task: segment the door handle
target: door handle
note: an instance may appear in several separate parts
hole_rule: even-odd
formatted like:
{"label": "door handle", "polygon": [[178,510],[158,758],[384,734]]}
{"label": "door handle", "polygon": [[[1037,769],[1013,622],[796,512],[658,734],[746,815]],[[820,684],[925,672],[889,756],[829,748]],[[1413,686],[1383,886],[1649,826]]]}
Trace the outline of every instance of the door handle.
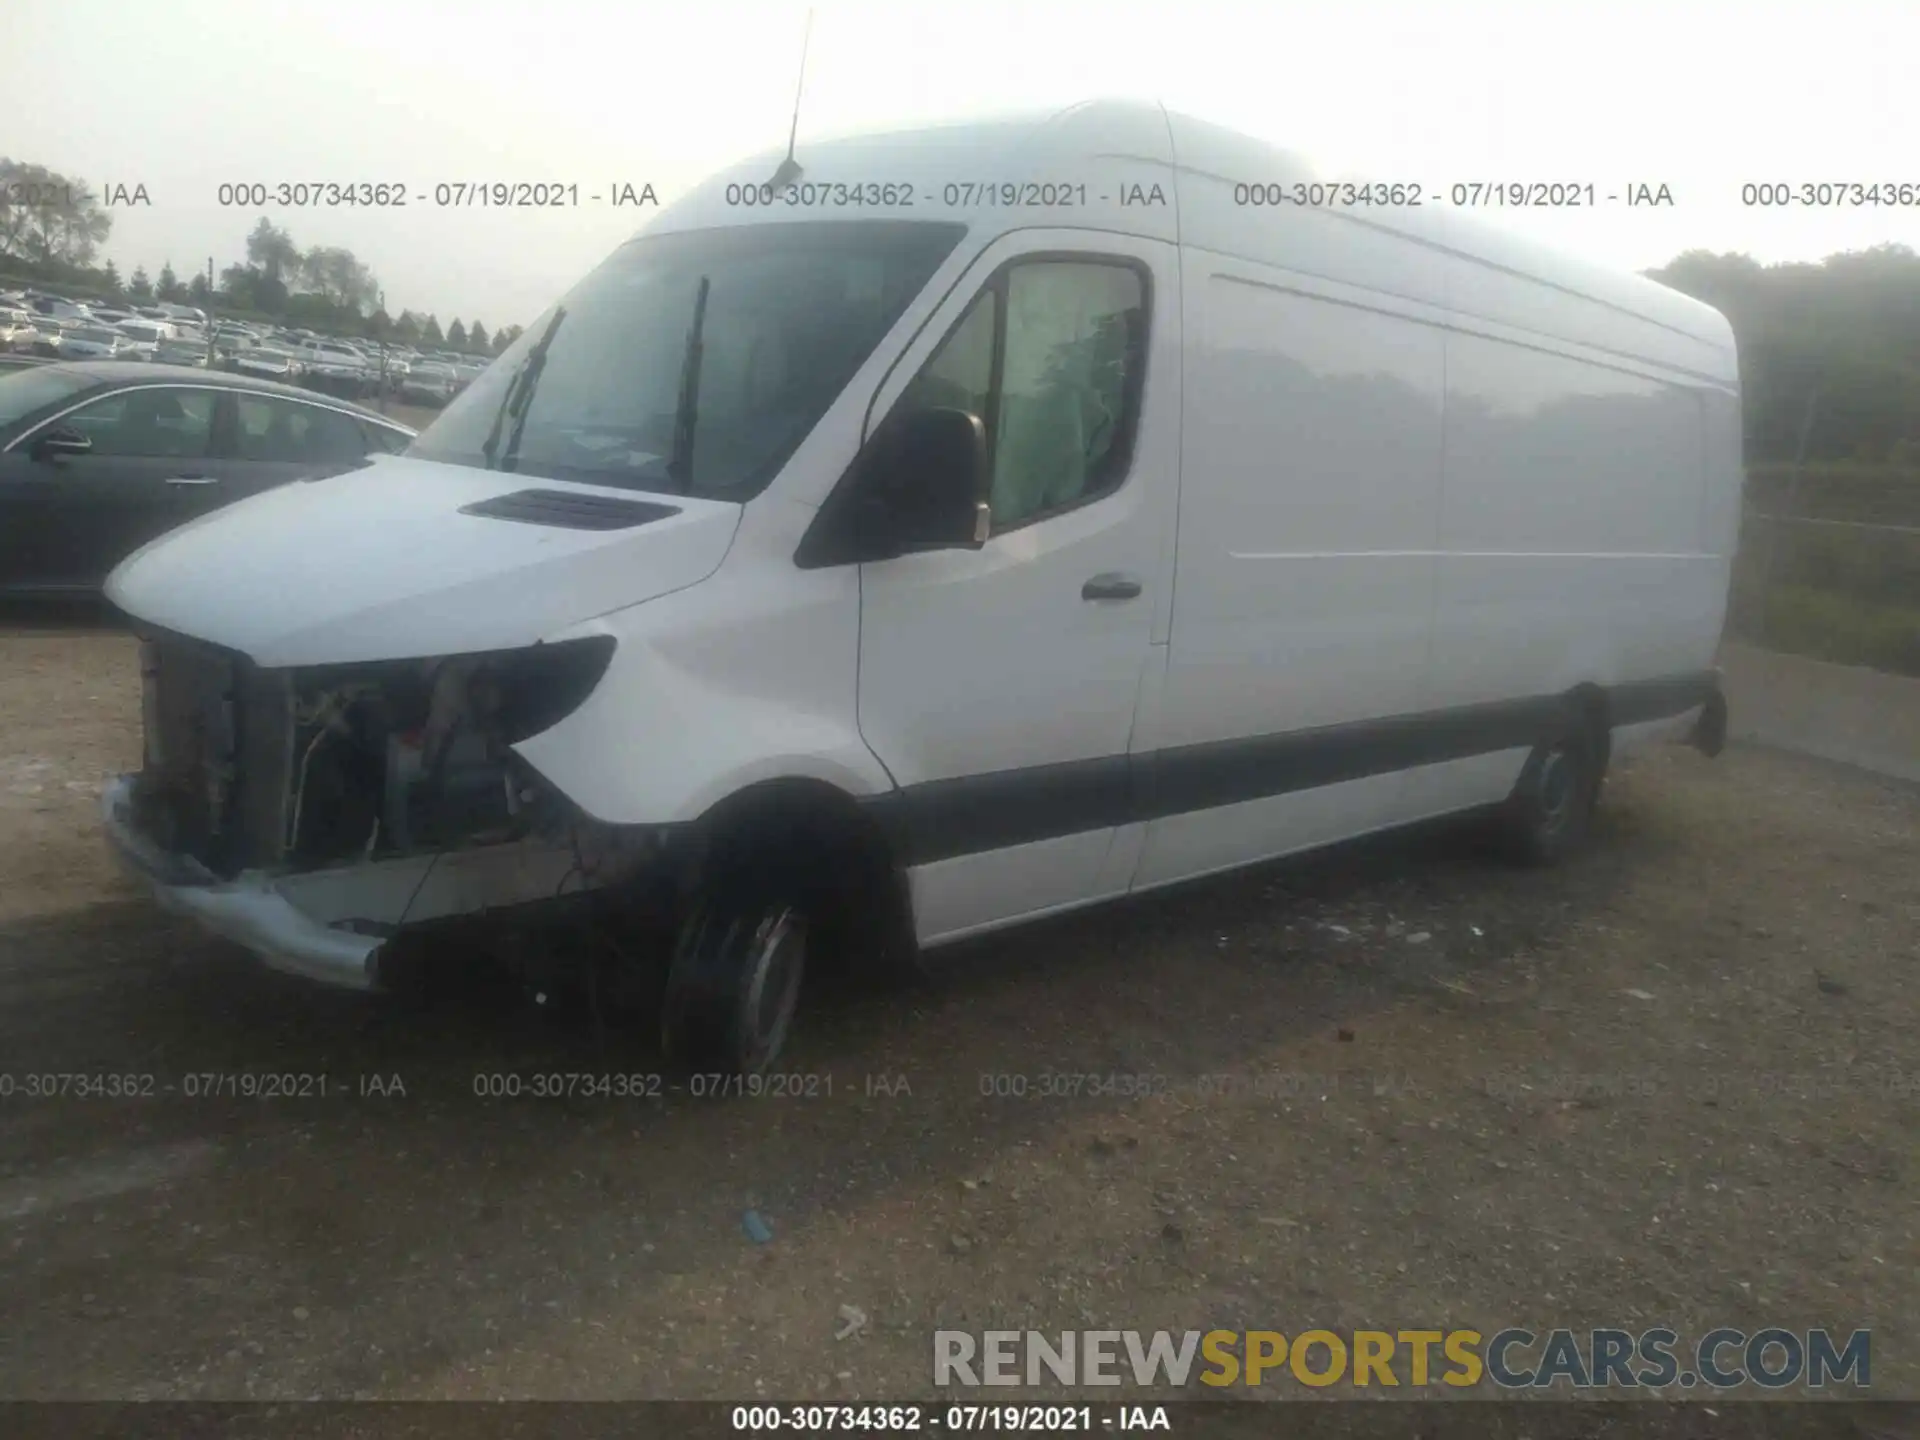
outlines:
{"label": "door handle", "polygon": [[1081,595],[1084,600],[1125,600],[1138,597],[1142,592],[1142,584],[1130,576],[1116,572],[1107,572],[1092,577],[1083,584]]}
{"label": "door handle", "polygon": [[210,485],[219,483],[217,477],[198,475],[182,475],[167,478],[164,483],[169,485],[184,486]]}

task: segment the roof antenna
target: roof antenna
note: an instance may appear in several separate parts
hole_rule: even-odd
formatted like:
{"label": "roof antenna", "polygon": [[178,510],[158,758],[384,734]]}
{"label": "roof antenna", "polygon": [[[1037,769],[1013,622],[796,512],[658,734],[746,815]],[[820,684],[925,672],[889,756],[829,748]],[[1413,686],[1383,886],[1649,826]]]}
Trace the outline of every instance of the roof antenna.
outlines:
{"label": "roof antenna", "polygon": [[777,194],[789,186],[803,171],[794,157],[798,120],[804,85],[806,63],[814,11],[808,9],[795,103],[790,131],[788,152],[769,183],[772,192]]}

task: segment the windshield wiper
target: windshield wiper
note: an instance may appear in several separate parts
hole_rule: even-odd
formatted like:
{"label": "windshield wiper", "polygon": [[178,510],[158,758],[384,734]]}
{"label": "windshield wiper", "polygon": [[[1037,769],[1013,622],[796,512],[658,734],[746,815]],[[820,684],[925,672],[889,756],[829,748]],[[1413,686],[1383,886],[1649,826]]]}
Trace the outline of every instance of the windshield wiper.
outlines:
{"label": "windshield wiper", "polygon": [[[548,350],[567,312],[565,307],[560,307],[511,380],[482,447],[487,469],[513,470],[524,430],[534,387],[545,364]],[[506,417],[511,412],[516,417],[505,458],[496,466],[495,454]]]}
{"label": "windshield wiper", "polygon": [[688,335],[681,371],[678,402],[675,415],[671,455],[667,465],[667,474],[687,493],[691,493],[693,482],[692,470],[700,372],[703,358],[703,329],[710,289],[710,277],[702,276],[697,291],[692,322]]}

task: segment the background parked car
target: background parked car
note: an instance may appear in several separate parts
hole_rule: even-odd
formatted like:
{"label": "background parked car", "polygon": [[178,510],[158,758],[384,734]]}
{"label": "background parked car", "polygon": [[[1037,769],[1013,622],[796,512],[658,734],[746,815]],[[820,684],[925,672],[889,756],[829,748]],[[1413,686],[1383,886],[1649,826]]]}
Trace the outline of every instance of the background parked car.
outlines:
{"label": "background parked car", "polygon": [[33,322],[34,333],[24,346],[23,353],[54,359],[60,358],[68,336],[73,332],[85,326],[87,322],[44,315],[38,315]]}
{"label": "background parked car", "polygon": [[398,347],[377,344],[371,347],[368,357],[370,366],[379,374],[384,376],[390,389],[396,389],[410,372],[415,359]]}
{"label": "background parked car", "polygon": [[408,374],[399,384],[398,393],[402,399],[434,407],[443,406],[458,392],[460,381],[453,367],[442,362],[430,360],[421,360],[412,365]]}
{"label": "background parked car", "polygon": [[291,384],[299,381],[303,372],[300,361],[291,352],[267,345],[259,345],[233,352],[222,368],[234,373]]}
{"label": "background parked car", "polygon": [[144,348],[143,358],[153,359],[152,351],[162,340],[172,338],[174,333],[172,325],[137,318],[133,318],[119,323],[116,327],[133,344]]}
{"label": "background parked car", "polygon": [[92,321],[91,308],[83,302],[74,301],[61,296],[42,294],[29,294],[28,307],[43,316],[59,320]]}
{"label": "background parked car", "polygon": [[48,327],[41,317],[33,317],[22,324],[11,326],[11,337],[7,343],[9,353],[30,356],[51,352],[38,349],[49,342]]}
{"label": "background parked car", "polygon": [[374,412],[247,376],[145,364],[86,362],[34,366],[0,374],[0,593],[94,593],[116,563],[151,538],[223,505],[280,484],[353,467],[368,455],[405,449],[415,432]]}
{"label": "background parked car", "polygon": [[63,336],[59,348],[61,358],[76,360],[108,360],[119,358],[129,343],[119,331],[103,325],[88,324],[68,330]]}
{"label": "background parked car", "polygon": [[340,397],[357,399],[371,394],[377,386],[377,374],[360,352],[342,342],[320,339],[304,341],[296,353],[303,366],[303,383],[312,389]]}
{"label": "background parked car", "polygon": [[0,352],[24,351],[27,345],[37,334],[34,315],[23,308],[0,309]]}
{"label": "background parked car", "polygon": [[158,341],[152,359],[152,363],[206,368],[208,352],[205,340],[183,337],[174,337]]}

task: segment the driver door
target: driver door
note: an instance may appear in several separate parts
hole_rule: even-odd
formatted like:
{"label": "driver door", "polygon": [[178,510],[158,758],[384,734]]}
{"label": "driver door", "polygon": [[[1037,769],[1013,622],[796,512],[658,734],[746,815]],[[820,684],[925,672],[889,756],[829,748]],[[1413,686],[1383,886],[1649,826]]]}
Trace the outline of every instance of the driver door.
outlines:
{"label": "driver door", "polygon": [[982,548],[912,553],[862,565],[858,717],[862,736],[899,784],[897,818],[921,943],[932,943],[1127,890],[1143,828],[1134,818],[1135,777],[1129,754],[1138,695],[1161,650],[1154,642],[1171,605],[1166,563],[1177,499],[1180,348],[1176,247],[1131,236],[1028,230],[992,246],[908,353],[873,408],[870,428],[905,406],[959,407],[980,416],[986,433],[991,530]]}
{"label": "driver door", "polygon": [[[8,587],[29,590],[96,590],[114,566],[139,546],[208,508],[205,492],[218,489],[209,459],[218,394],[211,389],[167,386],[124,390],[93,400],[30,435],[0,457],[0,491],[4,491],[9,528],[15,531]],[[56,429],[86,436],[92,448],[84,454],[34,456],[34,439]]]}

